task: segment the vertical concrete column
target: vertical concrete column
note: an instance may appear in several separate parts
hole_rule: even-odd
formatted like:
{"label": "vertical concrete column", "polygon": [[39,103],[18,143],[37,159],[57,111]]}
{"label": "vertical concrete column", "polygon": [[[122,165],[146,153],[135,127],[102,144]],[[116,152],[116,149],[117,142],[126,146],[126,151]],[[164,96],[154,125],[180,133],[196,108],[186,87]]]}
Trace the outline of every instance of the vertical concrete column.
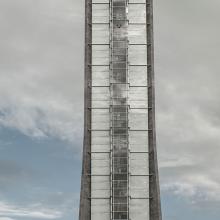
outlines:
{"label": "vertical concrete column", "polygon": [[157,158],[156,139],[155,116],[155,91],[154,68],[154,45],[153,22],[153,0],[146,0],[147,4],[146,6],[147,16],[147,34],[148,54],[147,58],[148,68],[148,103],[149,109],[148,114],[149,136],[149,162],[150,182],[149,186],[150,202],[150,220],[161,220],[161,208],[160,195],[159,182],[158,165]]}
{"label": "vertical concrete column", "polygon": [[85,40],[84,67],[84,129],[83,152],[83,162],[82,166],[81,187],[80,199],[79,220],[91,220],[91,199],[90,201],[91,194],[91,175],[90,177],[91,169],[91,132],[89,131],[91,128],[91,108],[90,110],[91,104],[91,73],[92,53],[91,49],[92,33],[92,28],[91,24],[92,20],[92,0],[85,0]]}

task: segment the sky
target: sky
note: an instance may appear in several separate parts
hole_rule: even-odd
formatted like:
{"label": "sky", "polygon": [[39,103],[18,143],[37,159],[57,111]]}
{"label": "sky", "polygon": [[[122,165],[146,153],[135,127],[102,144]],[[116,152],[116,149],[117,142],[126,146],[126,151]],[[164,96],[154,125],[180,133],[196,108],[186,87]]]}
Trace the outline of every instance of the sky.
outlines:
{"label": "sky", "polygon": [[[0,220],[77,220],[78,214],[80,184],[83,119],[83,79],[84,27],[84,1],[75,0],[0,0],[0,139]],[[219,220],[220,214],[220,174],[219,170],[220,158],[220,94],[219,53],[220,47],[219,12],[220,4],[219,0],[165,0],[154,0],[155,57],[156,97],[157,141],[163,216],[163,220]]]}

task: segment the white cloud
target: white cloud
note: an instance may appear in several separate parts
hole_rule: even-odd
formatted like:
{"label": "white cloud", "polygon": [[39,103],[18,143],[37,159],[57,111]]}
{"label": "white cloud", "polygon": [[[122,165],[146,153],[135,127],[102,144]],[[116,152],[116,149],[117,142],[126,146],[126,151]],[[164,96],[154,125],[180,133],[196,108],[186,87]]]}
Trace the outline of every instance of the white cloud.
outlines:
{"label": "white cloud", "polygon": [[[44,83],[52,81],[53,83],[53,76],[39,80],[38,78],[41,74],[23,74],[24,76],[19,78],[13,74],[3,75],[0,76],[0,94],[0,125],[11,128],[17,129],[23,133],[30,136],[37,137],[52,136],[66,140],[73,140],[74,136],[80,129],[76,128],[79,126],[79,115],[74,110],[74,104],[68,98],[56,91],[55,87],[51,89],[45,89],[46,85],[42,85],[42,81],[44,81]],[[34,83],[29,82],[34,79]]]}
{"label": "white cloud", "polygon": [[[212,4],[203,0],[198,4],[189,0],[185,1],[159,0],[155,5],[156,86],[157,102],[157,121],[159,161],[161,169],[161,181],[162,189],[176,195],[192,198],[196,200],[205,200],[220,201],[220,177],[219,173],[220,137],[219,96],[220,92],[219,87],[220,76],[219,71],[219,35],[219,1],[213,0]],[[10,34],[7,29],[1,33],[0,52],[1,50],[0,99],[0,126],[16,129],[25,134],[32,137],[42,137],[51,136],[65,140],[73,141],[81,132],[82,126],[83,80],[83,18],[77,16],[83,16],[83,4],[79,5],[68,0],[62,1],[37,1],[38,10],[32,10],[30,14],[28,12],[34,7],[27,5],[27,1],[21,0],[13,5],[13,13],[4,6],[0,14],[5,19],[0,19],[1,26],[5,27],[7,19],[7,26],[14,27]],[[36,11],[41,11],[40,17]]]}
{"label": "white cloud", "polygon": [[218,59],[220,40],[220,32],[218,27],[219,13],[216,11],[220,4],[218,0],[213,0],[211,5],[206,0],[201,0],[199,7],[197,3],[189,0],[183,1],[177,1],[169,0],[165,2],[161,0],[155,4],[155,39],[156,55],[155,59],[156,63],[156,71],[157,119],[157,127],[158,149],[162,191],[172,194],[187,198],[198,203],[204,201],[214,202],[218,203],[220,200],[220,176],[219,172],[220,138],[220,116],[219,112],[220,106],[219,97],[220,91],[219,82],[220,80]]}
{"label": "white cloud", "polygon": [[[194,165],[193,161],[189,158],[185,156],[184,158],[184,156],[181,158],[176,158],[174,155],[170,155],[169,158],[165,157],[164,159],[162,156],[160,163],[160,168],[169,168],[176,167],[174,168],[185,166],[190,166]],[[173,156],[173,159],[172,157]]]}
{"label": "white cloud", "polygon": [[186,197],[191,198],[191,201],[198,203],[206,201],[214,201],[219,202],[220,200],[220,186],[218,182],[215,182],[209,177],[195,174],[190,176],[185,175],[185,177],[177,179],[176,181],[170,182],[167,181],[166,184],[162,184],[162,190],[170,192],[172,192],[176,195],[180,196],[181,197]]}
{"label": "white cloud", "polygon": [[[160,159],[159,163],[161,170],[161,186],[163,191],[183,197],[189,198],[196,203],[200,203],[202,201],[220,201],[220,186],[219,163],[220,147],[219,149],[220,137],[220,126],[212,122],[209,118],[205,116],[202,110],[198,111],[193,109],[188,108],[187,112],[183,107],[181,101],[177,98],[171,105],[173,107],[166,111],[158,111],[158,143]],[[189,93],[189,100],[185,101],[183,105],[197,107],[197,103],[192,104]],[[179,96],[177,92],[174,92],[173,97]]]}
{"label": "white cloud", "polygon": [[[62,217],[62,212],[56,210],[45,208],[39,206],[33,207],[22,207],[9,204],[6,203],[1,201],[0,204],[0,216],[6,216],[10,219],[10,217],[27,217],[31,218],[50,219],[56,219]],[[0,220],[5,218],[1,217],[0,218]]]}
{"label": "white cloud", "polygon": [[0,217],[0,220],[16,220],[8,217]]}
{"label": "white cloud", "polygon": [[39,1],[35,4],[34,11],[28,0],[22,0],[11,7],[12,3],[1,2],[0,13],[2,17],[0,25],[4,27],[7,19],[7,27],[14,27],[9,33],[6,27],[1,33],[0,52],[1,61],[0,66],[0,126],[16,129],[28,136],[40,138],[50,136],[64,140],[72,141],[81,134],[82,128],[83,78],[83,40],[76,41],[76,39],[82,39],[83,31],[81,24],[82,20],[73,19],[72,15],[80,17],[83,13],[83,6],[68,0],[64,0],[61,5],[59,0],[49,1]]}

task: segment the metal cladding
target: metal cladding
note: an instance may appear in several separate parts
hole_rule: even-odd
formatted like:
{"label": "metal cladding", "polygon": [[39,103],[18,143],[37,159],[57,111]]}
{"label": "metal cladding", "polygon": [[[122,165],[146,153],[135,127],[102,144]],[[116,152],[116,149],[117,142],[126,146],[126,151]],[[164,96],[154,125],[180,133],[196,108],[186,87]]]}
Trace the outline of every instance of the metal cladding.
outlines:
{"label": "metal cladding", "polygon": [[155,123],[154,72],[153,49],[153,11],[152,0],[86,0],[85,43],[85,109],[83,163],[82,173],[79,220],[117,220],[121,219],[132,220],[161,220],[161,213],[156,146]]}

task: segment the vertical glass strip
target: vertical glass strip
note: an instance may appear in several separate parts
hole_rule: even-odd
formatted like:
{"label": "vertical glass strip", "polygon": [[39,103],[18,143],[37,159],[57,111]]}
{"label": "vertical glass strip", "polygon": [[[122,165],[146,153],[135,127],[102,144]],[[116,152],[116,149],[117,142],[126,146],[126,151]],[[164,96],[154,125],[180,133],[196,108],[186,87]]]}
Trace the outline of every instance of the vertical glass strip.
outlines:
{"label": "vertical glass strip", "polygon": [[112,181],[111,187],[112,193],[111,207],[112,213],[112,220],[125,219],[129,220],[129,197],[128,192],[129,170],[128,164],[129,160],[128,141],[128,39],[127,0],[111,0],[111,16],[110,20],[111,34],[110,44],[111,48],[111,61],[110,66],[111,70],[110,79],[111,108],[111,141],[112,151],[111,155],[112,167],[111,181]]}

